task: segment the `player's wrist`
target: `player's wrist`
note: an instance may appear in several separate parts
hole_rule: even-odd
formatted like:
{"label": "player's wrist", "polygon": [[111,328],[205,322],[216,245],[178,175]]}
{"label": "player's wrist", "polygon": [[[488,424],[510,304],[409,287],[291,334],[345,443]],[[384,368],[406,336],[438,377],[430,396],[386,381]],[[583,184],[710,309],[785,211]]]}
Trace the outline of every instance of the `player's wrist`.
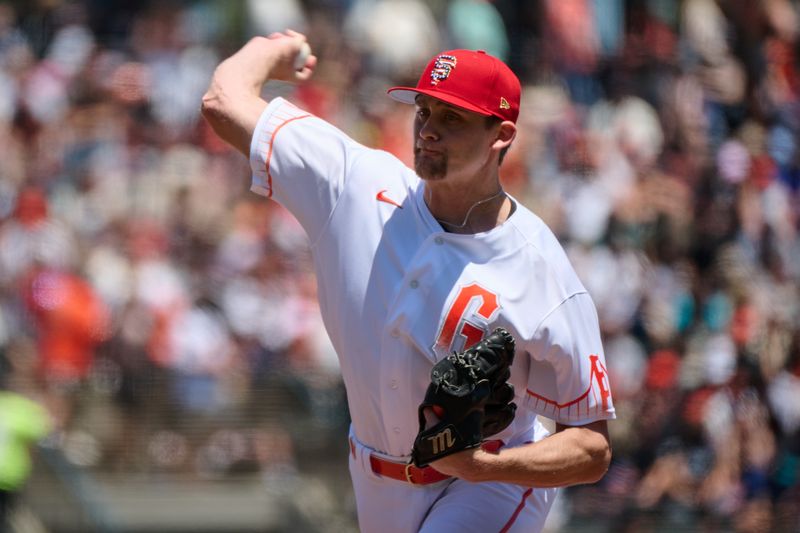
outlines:
{"label": "player's wrist", "polygon": [[262,86],[270,80],[276,80],[292,82],[301,82],[307,80],[311,75],[317,59],[312,53],[305,36],[287,29],[287,33],[276,33],[266,37],[254,37],[236,54],[241,54],[242,73],[252,86],[257,86],[259,91]]}
{"label": "player's wrist", "polygon": [[494,453],[488,453],[479,447],[469,449],[444,457],[433,462],[431,465],[434,469],[442,473],[470,482],[480,482],[492,480],[492,475],[496,458]]}
{"label": "player's wrist", "polygon": [[263,37],[254,37],[242,48],[220,64],[217,70],[217,76],[226,82],[226,86],[233,90],[259,95],[264,85],[274,77],[275,66],[280,62],[280,56],[272,41]]}
{"label": "player's wrist", "polygon": [[478,448],[473,456],[473,463],[471,467],[470,477],[473,482],[481,482],[494,480],[493,474],[495,473],[498,459],[498,452],[487,452],[482,448]]}

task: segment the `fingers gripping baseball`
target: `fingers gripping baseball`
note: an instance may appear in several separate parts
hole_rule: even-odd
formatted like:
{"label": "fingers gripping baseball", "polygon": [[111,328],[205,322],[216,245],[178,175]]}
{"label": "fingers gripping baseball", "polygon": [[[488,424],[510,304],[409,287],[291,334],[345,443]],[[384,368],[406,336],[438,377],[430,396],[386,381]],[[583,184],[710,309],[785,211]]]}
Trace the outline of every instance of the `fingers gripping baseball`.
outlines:
{"label": "fingers gripping baseball", "polygon": [[308,43],[304,41],[301,45],[301,47],[296,56],[293,64],[295,71],[302,73],[306,69],[307,69],[306,65],[308,61],[311,56],[311,49]]}
{"label": "fingers gripping baseball", "polygon": [[514,354],[514,338],[506,331],[499,327],[490,336],[464,352],[453,354],[435,364],[431,372],[431,381],[418,411],[420,427],[412,452],[412,460],[418,466],[424,466],[432,461],[463,450],[479,446],[483,438],[501,431],[512,422],[517,406],[511,402],[514,396],[514,387],[507,383]]}
{"label": "fingers gripping baseball", "polygon": [[273,78],[288,81],[304,81],[310,78],[317,63],[317,58],[312,52],[304,34],[288,29],[284,32],[276,32],[269,35],[266,39],[273,41],[273,45],[279,47],[279,62],[273,73]]}

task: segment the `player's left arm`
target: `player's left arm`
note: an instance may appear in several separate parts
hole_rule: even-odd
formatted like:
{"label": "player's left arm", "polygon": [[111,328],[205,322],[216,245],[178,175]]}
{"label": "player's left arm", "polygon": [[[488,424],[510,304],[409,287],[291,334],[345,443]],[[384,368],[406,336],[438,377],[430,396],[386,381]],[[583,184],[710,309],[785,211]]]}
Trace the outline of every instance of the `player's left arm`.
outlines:
{"label": "player's left arm", "polygon": [[579,293],[562,302],[539,326],[533,339],[519,339],[518,349],[530,354],[530,367],[527,386],[520,407],[556,420],[556,432],[537,442],[504,449],[494,454],[478,448],[455,454],[431,464],[436,470],[471,481],[501,481],[540,487],[565,486],[599,481],[608,469],[611,457],[611,445],[606,421],[615,417],[602,346],[596,309],[588,294]]}
{"label": "player's left arm", "polygon": [[558,423],[554,434],[540,441],[513,448],[502,449],[497,453],[487,452],[480,448],[474,448],[445,457],[432,463],[433,467],[440,472],[472,482],[498,481],[536,487],[551,487],[590,483],[600,480],[607,470],[611,459],[611,446],[606,419],[578,426],[566,426]]}

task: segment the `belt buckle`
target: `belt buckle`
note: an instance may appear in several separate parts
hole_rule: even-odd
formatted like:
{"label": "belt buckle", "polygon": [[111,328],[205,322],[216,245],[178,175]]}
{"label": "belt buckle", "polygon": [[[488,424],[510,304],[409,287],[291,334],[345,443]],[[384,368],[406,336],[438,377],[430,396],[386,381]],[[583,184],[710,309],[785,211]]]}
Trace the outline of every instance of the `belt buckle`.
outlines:
{"label": "belt buckle", "polygon": [[405,465],[404,471],[405,477],[407,482],[413,485],[417,484],[412,480],[411,473],[410,469],[413,465],[414,464],[410,462]]}

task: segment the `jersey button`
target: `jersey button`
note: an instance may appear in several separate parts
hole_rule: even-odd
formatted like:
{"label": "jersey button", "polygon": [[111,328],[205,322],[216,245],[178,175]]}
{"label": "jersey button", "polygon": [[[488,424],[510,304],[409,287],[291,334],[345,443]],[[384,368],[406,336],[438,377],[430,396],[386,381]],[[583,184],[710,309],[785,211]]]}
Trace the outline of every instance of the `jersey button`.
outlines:
{"label": "jersey button", "polygon": [[393,429],[394,433],[399,434],[400,432],[400,428],[398,427],[394,427]]}
{"label": "jersey button", "polygon": [[392,389],[396,389],[398,388],[398,384],[396,380],[391,380],[390,385],[390,386]]}
{"label": "jersey button", "polygon": [[438,236],[434,239],[434,241],[437,245],[441,245],[444,243],[444,239],[442,237]]}
{"label": "jersey button", "polygon": [[409,285],[410,285],[411,288],[414,289],[418,288],[419,284],[420,283],[416,280],[412,280]]}

